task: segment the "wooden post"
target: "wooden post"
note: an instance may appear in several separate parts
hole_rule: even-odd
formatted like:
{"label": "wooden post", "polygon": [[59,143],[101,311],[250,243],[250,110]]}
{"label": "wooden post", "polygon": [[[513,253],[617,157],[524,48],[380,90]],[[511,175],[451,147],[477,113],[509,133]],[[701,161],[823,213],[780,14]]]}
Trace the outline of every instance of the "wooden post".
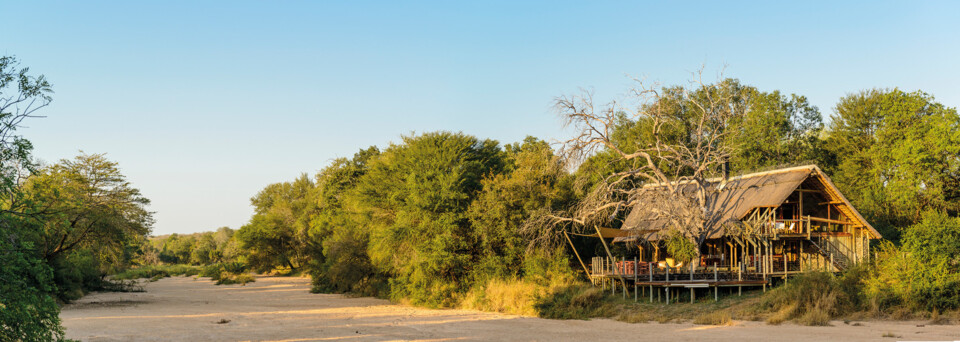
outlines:
{"label": "wooden post", "polygon": [[[648,264],[648,272],[650,284],[649,287],[649,291],[650,301],[652,304],[653,300],[653,292],[654,292],[652,283],[653,281],[653,264],[652,262]],[[659,300],[659,292],[658,294],[658,302]]]}
{"label": "wooden post", "polygon": [[[600,239],[608,258],[611,260],[615,260],[606,243],[599,229],[599,226],[594,225],[595,229],[597,233],[598,238]],[[614,274],[612,275],[619,276],[618,272],[617,272],[615,267],[612,268],[613,273]],[[625,287],[625,280],[621,279],[622,283],[623,281]]]}
{"label": "wooden post", "polygon": [[669,287],[667,287],[665,286],[664,288],[666,292],[665,296],[667,305],[668,303],[669,305],[671,300],[670,298],[670,294]]}
{"label": "wooden post", "polygon": [[638,284],[637,286],[638,278],[638,260],[636,256],[634,259],[634,285],[635,303],[636,301],[637,303],[639,294],[638,293]]}
{"label": "wooden post", "polygon": [[716,283],[714,286],[715,302],[718,301],[718,287]]}
{"label": "wooden post", "polygon": [[690,290],[690,295],[691,297],[690,302],[692,305],[695,301],[695,289],[691,287]]}
{"label": "wooden post", "polygon": [[577,258],[581,265],[588,274],[588,278],[590,277],[590,273],[578,253],[573,244],[566,231],[563,231],[563,234],[566,239],[570,245],[571,248],[574,252]]}
{"label": "wooden post", "polygon": [[788,271],[787,254],[786,246],[786,242],[784,242],[783,253],[782,253],[784,269],[784,274],[786,280],[786,275]]}
{"label": "wooden post", "polygon": [[[738,265],[738,281],[741,281],[742,283],[742,265]],[[738,296],[742,295],[742,285],[738,284]]]}
{"label": "wooden post", "polygon": [[714,281],[717,282],[718,282],[718,277],[717,264],[715,261],[714,266]]}
{"label": "wooden post", "polygon": [[[625,281],[625,276],[621,276],[622,280],[623,289],[622,290],[623,299],[625,300],[627,295],[627,289]],[[624,273],[626,270],[626,266],[625,262],[626,260],[624,256],[622,259],[622,263],[624,267]]]}

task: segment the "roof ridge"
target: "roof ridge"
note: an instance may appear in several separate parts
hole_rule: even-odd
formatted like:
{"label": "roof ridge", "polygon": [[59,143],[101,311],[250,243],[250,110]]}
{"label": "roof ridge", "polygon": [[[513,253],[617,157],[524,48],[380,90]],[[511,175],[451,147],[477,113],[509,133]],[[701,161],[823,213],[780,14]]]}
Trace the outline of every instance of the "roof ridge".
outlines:
{"label": "roof ridge", "polygon": [[[757,172],[731,177],[726,182],[731,182],[755,177],[766,176],[781,173],[794,172],[803,170],[818,171],[821,169],[815,164],[806,164],[808,165],[797,166],[779,169]],[[714,183],[723,181],[723,177],[714,177],[705,179],[706,182]],[[658,184],[648,184],[643,184],[643,187],[654,187],[661,186]],[[682,184],[675,180],[670,182],[673,184]],[[683,183],[689,182],[689,179],[682,182]]]}

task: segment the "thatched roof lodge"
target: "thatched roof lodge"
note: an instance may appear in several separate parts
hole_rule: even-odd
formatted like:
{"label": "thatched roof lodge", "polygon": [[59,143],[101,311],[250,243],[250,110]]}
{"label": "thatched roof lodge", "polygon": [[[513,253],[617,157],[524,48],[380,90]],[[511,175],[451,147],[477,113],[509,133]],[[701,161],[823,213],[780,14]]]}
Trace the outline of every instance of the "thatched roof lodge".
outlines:
{"label": "thatched roof lodge", "polygon": [[[775,278],[785,278],[792,274],[814,270],[839,271],[869,259],[869,240],[882,237],[863,217],[816,164],[747,174],[730,178],[707,179],[707,211],[702,232],[704,239],[699,251],[699,259],[685,265],[676,264],[663,246],[664,233],[676,228],[677,221],[665,217],[663,199],[646,201],[641,199],[630,211],[620,229],[600,228],[595,236],[613,239],[613,243],[627,243],[638,247],[635,257],[596,257],[587,271],[593,278],[616,277],[632,280],[641,285],[678,286],[678,282],[685,281],[688,287],[703,283],[713,286],[757,284],[765,285]],[[683,196],[695,196],[696,186],[674,183]]]}

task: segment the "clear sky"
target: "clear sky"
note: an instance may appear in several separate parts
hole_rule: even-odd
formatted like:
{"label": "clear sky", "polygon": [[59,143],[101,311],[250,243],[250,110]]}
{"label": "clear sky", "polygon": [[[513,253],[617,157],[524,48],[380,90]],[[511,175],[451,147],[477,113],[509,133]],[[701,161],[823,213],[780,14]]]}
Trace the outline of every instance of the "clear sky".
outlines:
{"label": "clear sky", "polygon": [[35,155],[48,163],[75,156],[80,151],[106,154],[150,200],[156,215],[155,234],[182,233],[242,226],[253,212],[248,199],[267,184],[291,180],[303,172],[313,174],[337,157],[348,156],[369,145],[385,146],[405,134],[436,130],[460,131],[509,144],[531,134],[549,141],[565,137],[550,102],[557,96],[574,92],[580,87],[594,88],[599,99],[612,99],[626,92],[630,75],[681,85],[703,63],[711,75],[727,64],[726,75],[758,88],[805,95],[828,117],[836,100],[848,93],[879,86],[926,91],[950,107],[960,105],[960,2],[778,2],[620,2],[598,1],[491,2],[443,1],[432,2],[156,1],[91,2],[3,1],[0,7],[0,55],[15,55],[35,72],[45,74],[54,85],[55,101],[21,132],[35,143]]}

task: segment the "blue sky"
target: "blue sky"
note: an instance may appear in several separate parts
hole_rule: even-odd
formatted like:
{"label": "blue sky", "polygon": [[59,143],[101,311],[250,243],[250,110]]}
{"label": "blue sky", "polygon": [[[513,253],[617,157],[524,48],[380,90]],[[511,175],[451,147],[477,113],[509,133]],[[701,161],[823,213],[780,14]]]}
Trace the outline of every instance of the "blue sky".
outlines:
{"label": "blue sky", "polygon": [[291,180],[302,172],[313,174],[331,161],[371,145],[385,146],[403,134],[436,130],[460,131],[509,144],[530,135],[549,140],[563,139],[564,133],[550,103],[557,96],[574,92],[580,87],[594,88],[598,99],[613,99],[626,92],[631,74],[667,84],[683,84],[702,63],[712,75],[726,64],[726,75],[761,88],[805,95],[828,117],[836,100],[848,93],[879,86],[926,91],[951,108],[960,104],[960,2],[797,2],[683,2],[429,2],[293,2],[197,1],[57,2],[21,1],[5,3],[0,28],[0,55],[15,55],[35,72],[44,74],[54,83],[55,101],[21,132],[35,143],[35,156],[51,163],[79,152],[106,153],[153,203],[149,209],[156,211],[155,234],[211,230],[221,226],[239,227],[253,214],[248,199],[268,183]]}

